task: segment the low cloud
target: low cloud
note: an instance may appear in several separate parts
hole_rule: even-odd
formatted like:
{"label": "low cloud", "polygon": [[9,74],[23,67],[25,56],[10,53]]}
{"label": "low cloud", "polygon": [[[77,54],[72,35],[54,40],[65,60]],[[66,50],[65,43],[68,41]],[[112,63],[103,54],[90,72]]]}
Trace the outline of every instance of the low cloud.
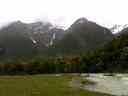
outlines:
{"label": "low cloud", "polygon": [[52,24],[69,27],[75,20],[79,18],[84,17],[91,21],[93,21],[103,26],[108,26],[114,23],[121,24],[127,24],[128,22],[127,16],[128,17],[127,11],[128,7],[127,4],[127,0],[105,0],[107,1],[99,0],[57,0],[0,0],[0,28],[7,25],[11,22],[20,20],[22,22],[29,23],[38,21],[47,22],[51,22]]}

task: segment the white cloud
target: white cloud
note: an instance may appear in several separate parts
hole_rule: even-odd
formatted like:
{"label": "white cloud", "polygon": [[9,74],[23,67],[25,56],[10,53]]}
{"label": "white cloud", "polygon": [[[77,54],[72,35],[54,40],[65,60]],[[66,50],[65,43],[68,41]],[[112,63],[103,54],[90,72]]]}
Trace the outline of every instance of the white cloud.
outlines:
{"label": "white cloud", "polygon": [[57,25],[69,26],[77,19],[81,17],[84,17],[88,19],[104,26],[108,26],[113,23],[124,24],[128,23],[128,18],[127,20],[128,15],[126,10],[128,9],[127,2],[127,0],[0,0],[0,22],[1,26],[9,21],[13,21],[20,20],[23,22],[32,22],[36,20],[49,21]]}

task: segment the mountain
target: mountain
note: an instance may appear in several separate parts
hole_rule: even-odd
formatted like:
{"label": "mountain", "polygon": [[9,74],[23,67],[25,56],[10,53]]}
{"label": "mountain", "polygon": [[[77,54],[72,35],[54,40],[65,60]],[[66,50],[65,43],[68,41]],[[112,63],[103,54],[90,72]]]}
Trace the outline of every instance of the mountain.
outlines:
{"label": "mountain", "polygon": [[[52,24],[48,23],[37,22],[28,24],[20,22],[21,21],[16,21],[18,22],[15,22],[11,24],[6,28],[4,29],[8,29],[8,30],[12,28],[15,29],[15,33],[13,33],[13,35],[19,34],[23,36],[28,38],[29,39],[34,43],[38,43],[47,45],[47,46],[51,45],[62,37],[64,30],[58,27],[53,26]],[[12,34],[12,33],[9,32],[9,33],[7,31],[5,32],[6,31],[2,32],[2,36],[4,33],[7,37],[7,34]]]}
{"label": "mountain", "polygon": [[83,17],[84,18],[80,18],[75,21],[70,27],[68,31],[70,32],[83,25],[83,23],[89,22],[88,21],[87,19]]}
{"label": "mountain", "polygon": [[124,29],[123,30],[115,34],[117,36],[119,36],[124,33],[128,33],[128,27]]}
{"label": "mountain", "polygon": [[0,45],[4,48],[7,58],[11,60],[28,59],[46,58],[55,57],[62,57],[76,55],[83,54],[93,50],[99,48],[109,41],[115,38],[115,37],[108,29],[98,25],[96,23],[89,21],[85,18],[80,18],[74,22],[67,31],[62,28],[57,26],[53,26],[51,23],[47,23],[39,22],[32,23],[26,24],[28,23],[23,23],[20,21],[14,22],[0,30]]}
{"label": "mountain", "polygon": [[100,72],[104,70],[106,72],[128,72],[128,58],[127,60],[128,56],[128,33],[125,33],[112,40],[106,44],[101,48],[90,53],[90,55],[86,57],[90,58],[89,61],[91,65],[95,66],[95,71],[97,68],[97,72],[99,69],[99,73]]}
{"label": "mountain", "polygon": [[5,53],[5,51],[1,45],[0,46],[0,56],[4,55],[2,54]]}
{"label": "mountain", "polygon": [[113,27],[108,29],[114,34],[117,34],[123,30],[128,27],[128,24],[122,25],[113,24],[115,25],[111,26]]}
{"label": "mountain", "polygon": [[49,55],[53,57],[61,57],[74,55],[83,54],[93,50],[101,47],[102,45],[115,38],[115,36],[106,28],[100,26],[93,22],[89,21],[85,18],[80,18],[74,22],[70,27],[69,29],[64,36],[60,41],[55,43],[54,45],[50,46],[45,54],[49,56]]}
{"label": "mountain", "polygon": [[54,42],[58,41],[62,37],[64,30],[59,28],[60,27],[55,27],[49,23],[43,24],[45,23],[40,22],[32,23],[28,24],[17,21],[4,28],[0,30],[0,43],[3,47],[6,53],[8,59],[14,60],[23,59],[32,59],[41,58],[43,55],[44,50],[50,45],[54,44]]}
{"label": "mountain", "polygon": [[62,58],[50,59],[29,60],[21,60],[14,62],[9,61],[0,65],[0,75],[20,75],[31,74],[29,75],[38,74],[48,74],[52,73],[53,74],[58,73],[56,74],[65,73],[112,73],[110,74],[117,73],[122,73],[122,72],[126,74],[128,71],[128,33],[125,33],[110,41],[100,48],[90,52],[86,54],[75,56]]}
{"label": "mountain", "polygon": [[0,45],[0,61],[2,61],[6,59],[5,51],[3,47]]}

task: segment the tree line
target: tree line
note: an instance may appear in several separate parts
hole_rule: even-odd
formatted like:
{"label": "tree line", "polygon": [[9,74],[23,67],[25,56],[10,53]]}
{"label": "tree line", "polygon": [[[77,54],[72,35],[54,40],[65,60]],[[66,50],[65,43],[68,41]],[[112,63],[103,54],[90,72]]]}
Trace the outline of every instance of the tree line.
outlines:
{"label": "tree line", "polygon": [[48,59],[30,60],[25,59],[27,60],[12,61],[8,61],[4,63],[0,64],[0,75],[22,75],[31,74],[29,75],[36,74],[40,74],[59,73],[89,73],[108,72],[128,72],[128,34],[124,34],[106,44],[101,48],[88,53],[83,55],[69,57],[59,58]]}

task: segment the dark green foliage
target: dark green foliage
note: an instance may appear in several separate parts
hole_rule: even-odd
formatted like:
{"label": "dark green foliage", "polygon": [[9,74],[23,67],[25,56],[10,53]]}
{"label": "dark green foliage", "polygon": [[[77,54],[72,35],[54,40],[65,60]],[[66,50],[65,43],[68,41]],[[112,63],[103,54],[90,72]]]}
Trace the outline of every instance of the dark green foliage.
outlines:
{"label": "dark green foliage", "polygon": [[35,44],[25,37],[19,36],[10,36],[1,40],[0,41],[0,42],[4,48],[5,52],[4,54],[7,56],[7,60],[12,60],[27,59],[33,59],[38,57],[39,58],[42,52],[43,55],[42,49],[44,48],[40,46]]}
{"label": "dark green foliage", "polygon": [[2,56],[4,56],[5,51],[3,47],[0,45],[0,61],[2,58]]}
{"label": "dark green foliage", "polygon": [[6,63],[2,64],[0,64],[0,74],[3,75],[17,75],[32,74],[36,74],[55,73],[78,73],[103,72],[111,72],[109,73],[116,72],[128,72],[128,34],[122,34],[122,35],[106,44],[101,48],[97,50],[95,50],[84,55],[75,56],[71,57],[60,58],[52,59],[45,59],[33,60],[29,60],[11,61],[7,61]]}
{"label": "dark green foliage", "polygon": [[32,74],[39,74],[54,73],[70,73],[85,72],[89,72],[86,69],[86,65],[84,61],[83,63],[83,57],[79,56],[74,57],[61,58],[53,59],[47,59],[33,60],[29,60],[13,61],[9,61],[4,64],[1,64],[0,67],[1,70],[0,70],[0,74],[7,75],[17,75]]}
{"label": "dark green foliage", "polygon": [[[50,23],[46,24],[39,22],[28,24],[23,23],[19,21],[11,24],[7,27],[4,28],[0,30],[0,46],[1,44],[5,51],[4,55],[1,56],[1,50],[0,53],[0,62],[1,60],[5,61],[10,60],[16,61],[17,60],[26,59],[33,60],[43,58],[54,58],[72,56],[84,54],[93,50],[101,47],[102,45],[115,38],[115,37],[108,29],[98,25],[96,23],[88,21],[88,20],[84,18],[80,18],[74,22],[68,30],[64,31],[63,29],[53,28],[51,27],[53,27]],[[35,39],[35,43],[34,41]]]}
{"label": "dark green foliage", "polygon": [[57,42],[48,48],[45,54],[48,57],[64,57],[77,55],[84,54],[95,49],[100,48],[104,44],[115,38],[115,36],[107,29],[98,25],[95,23],[88,21],[87,22],[84,18],[85,22],[78,24],[77,25],[77,21],[69,28],[68,32],[66,32],[64,37],[58,42]]}
{"label": "dark green foliage", "polygon": [[128,59],[127,61],[128,56],[127,58],[128,52],[128,34],[123,34],[117,38],[106,44],[101,48],[98,51],[97,49],[97,53],[95,53],[99,55],[96,60],[97,60],[98,64],[99,62],[102,63],[97,65],[101,67],[101,68],[106,70],[110,72],[128,72]]}

